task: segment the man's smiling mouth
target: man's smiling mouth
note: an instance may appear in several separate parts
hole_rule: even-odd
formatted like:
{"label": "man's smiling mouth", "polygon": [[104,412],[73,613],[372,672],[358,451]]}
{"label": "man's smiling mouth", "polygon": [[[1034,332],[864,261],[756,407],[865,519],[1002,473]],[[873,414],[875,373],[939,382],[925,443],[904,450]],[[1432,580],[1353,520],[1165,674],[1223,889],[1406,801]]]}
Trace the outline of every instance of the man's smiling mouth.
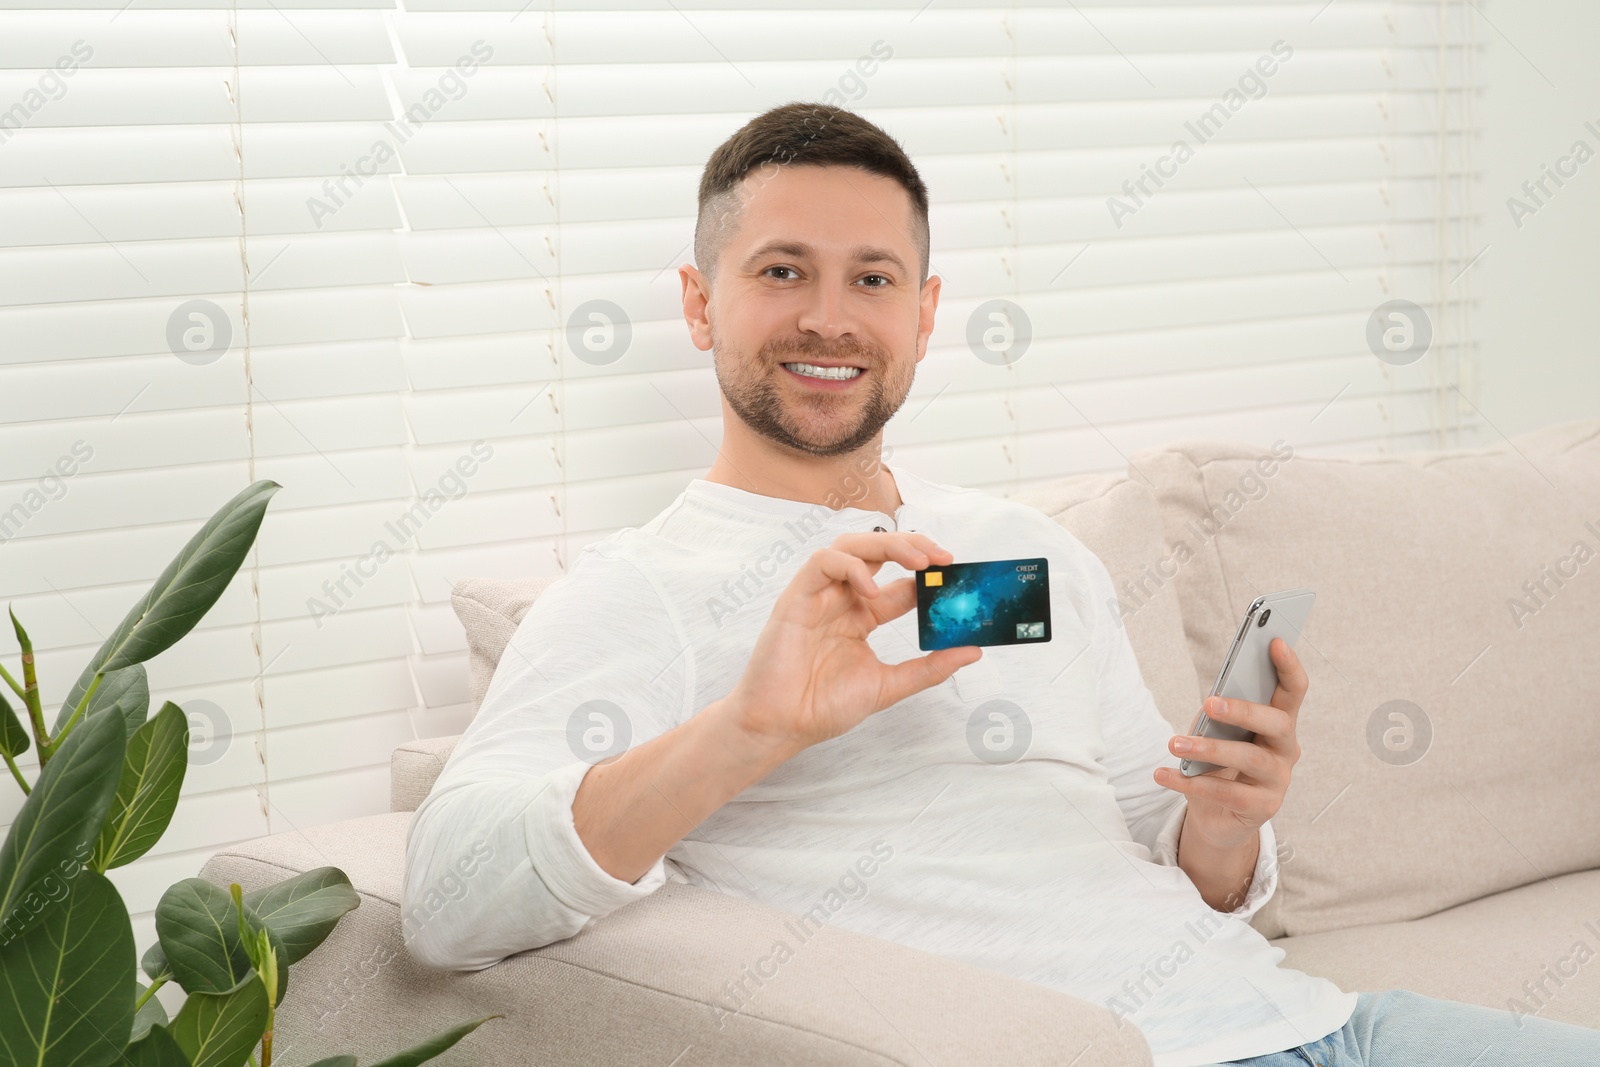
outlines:
{"label": "man's smiling mouth", "polygon": [[850,380],[864,373],[862,368],[845,365],[831,367],[802,362],[789,362],[780,365],[793,372],[804,376],[827,380]]}

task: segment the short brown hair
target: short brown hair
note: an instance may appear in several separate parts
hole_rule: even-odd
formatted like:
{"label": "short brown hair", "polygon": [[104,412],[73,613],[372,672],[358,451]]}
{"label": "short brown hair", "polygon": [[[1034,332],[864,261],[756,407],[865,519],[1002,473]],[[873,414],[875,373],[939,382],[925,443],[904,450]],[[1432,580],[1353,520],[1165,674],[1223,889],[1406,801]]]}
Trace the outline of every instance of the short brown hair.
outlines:
{"label": "short brown hair", "polygon": [[694,252],[699,270],[713,285],[719,256],[738,226],[743,206],[738,185],[752,169],[786,164],[848,165],[897,181],[912,197],[912,241],[919,253],[921,272],[919,289],[929,276],[928,194],[920,175],[898,142],[877,125],[850,111],[823,103],[793,102],[772,108],[752,119],[716,148],[705,165],[699,187]]}

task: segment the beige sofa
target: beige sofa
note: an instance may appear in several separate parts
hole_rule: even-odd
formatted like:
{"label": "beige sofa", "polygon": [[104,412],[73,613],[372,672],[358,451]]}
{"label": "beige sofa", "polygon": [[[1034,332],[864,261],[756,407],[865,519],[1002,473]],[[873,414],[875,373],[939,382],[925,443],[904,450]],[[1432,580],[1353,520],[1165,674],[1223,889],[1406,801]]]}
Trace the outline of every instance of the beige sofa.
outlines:
{"label": "beige sofa", "polygon": [[[1127,474],[1068,478],[1018,498],[1052,515],[1106,561],[1144,676],[1165,716],[1186,731],[1242,609],[1256,593],[1308,584],[1319,598],[1299,649],[1312,683],[1298,722],[1303,755],[1275,826],[1280,844],[1280,889],[1254,921],[1296,968],[1328,977],[1347,990],[1403,988],[1600,1027],[1600,685],[1600,421],[1556,426],[1487,450],[1330,457],[1304,455],[1290,440],[1265,449],[1199,439],[1133,455]],[[276,1018],[281,1063],[306,1063],[335,1050],[382,1054],[458,1019],[503,1013],[439,1062],[506,1065],[1035,1064],[1119,1067],[1150,1063],[1143,1037],[1101,1007],[1001,975],[845,931],[824,930],[737,1015],[723,1016],[723,988],[780,936],[786,913],[676,882],[563,941],[467,975],[426,970],[404,954],[398,910],[407,815],[426,794],[454,741],[444,737],[401,746],[393,757],[392,813],[264,838],[216,855],[203,875],[248,887],[327,863],[345,868],[364,898],[320,949],[295,967],[290,995]],[[467,634],[475,704],[521,616],[549,581],[465,580],[452,597]]]}

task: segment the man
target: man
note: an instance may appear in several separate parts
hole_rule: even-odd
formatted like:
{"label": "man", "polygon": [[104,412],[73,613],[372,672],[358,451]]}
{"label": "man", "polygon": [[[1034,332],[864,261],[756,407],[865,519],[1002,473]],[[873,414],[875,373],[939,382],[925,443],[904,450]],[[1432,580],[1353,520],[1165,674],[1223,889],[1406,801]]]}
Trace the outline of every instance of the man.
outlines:
{"label": "man", "polygon": [[[1272,817],[1282,804],[1299,751],[1294,722],[1308,683],[1297,657],[1280,639],[1271,648],[1281,681],[1269,705],[1211,699],[1206,712],[1255,731],[1252,743],[1174,736],[1142,681],[1102,562],[1039,510],[879,463],[882,428],[904,402],[932,331],[941,282],[929,274],[928,192],[900,145],[872,123],[834,107],[790,103],[755,118],[714,152],[701,180],[694,266],[681,267],[684,314],[695,345],[711,350],[723,400],[724,440],[714,465],[653,520],[587,547],[520,624],[469,727],[411,825],[403,913],[459,864],[477,866],[469,891],[407,932],[412,954],[435,966],[469,970],[561,939],[675,878],[808,915],[862,855],[875,857],[870,890],[819,912],[834,924],[988,967],[1105,1005],[1143,1031],[1160,1067],[1212,1064],[1539,1065],[1600,1059],[1600,1033],[1402,992],[1353,994],[1292,969],[1248,921],[1277,885]],[[1042,557],[1049,561],[1053,638],[1047,645],[955,648],[917,655],[912,571],[957,560]],[[1225,768],[1190,780],[1176,773],[1177,757],[1192,755]]]}

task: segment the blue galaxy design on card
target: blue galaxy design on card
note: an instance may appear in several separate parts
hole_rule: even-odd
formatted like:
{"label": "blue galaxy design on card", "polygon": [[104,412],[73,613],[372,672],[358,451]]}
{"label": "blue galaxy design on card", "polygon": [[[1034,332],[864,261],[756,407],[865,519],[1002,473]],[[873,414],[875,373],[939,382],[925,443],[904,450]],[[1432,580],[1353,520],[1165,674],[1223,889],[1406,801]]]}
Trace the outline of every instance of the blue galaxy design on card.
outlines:
{"label": "blue galaxy design on card", "polygon": [[969,645],[984,646],[1049,642],[1050,638],[1050,611],[1047,558],[1036,558],[956,563],[942,567],[931,567],[917,573],[917,605],[920,649],[926,651]]}

